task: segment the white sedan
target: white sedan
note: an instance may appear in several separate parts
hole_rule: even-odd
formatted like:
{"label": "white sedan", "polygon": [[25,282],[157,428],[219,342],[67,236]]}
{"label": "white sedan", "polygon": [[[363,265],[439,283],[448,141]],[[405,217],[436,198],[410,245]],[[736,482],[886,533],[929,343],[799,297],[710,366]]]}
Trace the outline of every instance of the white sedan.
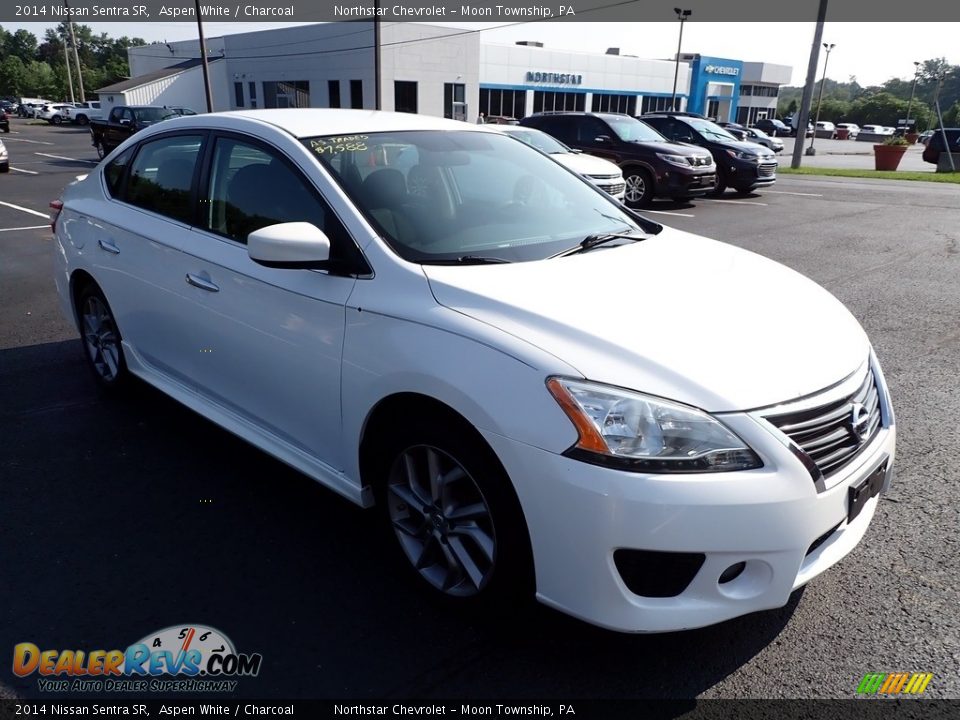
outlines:
{"label": "white sedan", "polygon": [[52,204],[56,285],[65,314],[77,325],[92,374],[107,391],[121,391],[134,375],[363,507],[376,506],[401,560],[428,590],[466,602],[495,603],[534,592],[540,601],[589,622],[622,631],[653,632],[698,627],[787,603],[791,593],[836,563],[859,544],[891,479],[895,448],[894,414],[879,363],[861,326],[838,300],[808,279],[759,255],[649,222],[534,149],[488,128],[417,115],[354,110],[291,109],[212,114],[165,121],[135,134]]}
{"label": "white sedan", "polygon": [[621,169],[614,163],[572,149],[550,135],[534,128],[505,125],[495,126],[501,132],[516,138],[547,154],[572,171],[582,176],[602,190],[623,203],[625,195],[625,183]]}

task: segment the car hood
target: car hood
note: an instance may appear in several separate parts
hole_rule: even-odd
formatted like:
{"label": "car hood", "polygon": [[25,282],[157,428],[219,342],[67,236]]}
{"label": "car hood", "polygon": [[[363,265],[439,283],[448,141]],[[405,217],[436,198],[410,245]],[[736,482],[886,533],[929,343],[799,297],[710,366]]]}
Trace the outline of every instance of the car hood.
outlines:
{"label": "car hood", "polygon": [[750,141],[740,141],[714,140],[713,143],[724,148],[745,151],[749,153],[763,155],[769,155],[770,151],[763,146]]}
{"label": "car hood", "polygon": [[705,154],[704,149],[696,145],[687,143],[666,141],[658,142],[632,141],[631,144],[640,146],[655,153],[668,153],[673,155],[692,156],[701,156]]}
{"label": "car hood", "polygon": [[814,393],[837,383],[861,366],[869,354],[869,341],[856,320],[838,300],[810,280],[780,264],[726,244],[665,228],[659,235],[632,245],[600,248],[587,253],[537,262],[476,266],[423,266],[438,303],[515,336],[517,344],[530,343],[553,355],[586,378],[677,400],[714,412],[743,410],[769,406]]}
{"label": "car hood", "polygon": [[584,154],[574,153],[557,153],[550,156],[569,169],[581,175],[600,176],[620,175],[621,171],[619,167],[610,161]]}

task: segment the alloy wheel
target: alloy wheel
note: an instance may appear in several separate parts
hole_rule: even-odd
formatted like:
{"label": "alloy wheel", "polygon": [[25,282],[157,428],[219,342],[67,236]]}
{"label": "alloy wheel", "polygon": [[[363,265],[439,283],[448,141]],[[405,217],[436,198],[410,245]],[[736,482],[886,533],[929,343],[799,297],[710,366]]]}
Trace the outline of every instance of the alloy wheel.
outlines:
{"label": "alloy wheel", "polygon": [[81,315],[83,338],[88,356],[95,371],[104,382],[111,383],[117,378],[120,370],[120,350],[117,330],[110,311],[99,297],[92,295],[86,298]]}
{"label": "alloy wheel", "polygon": [[388,478],[387,499],[389,518],[403,551],[420,575],[434,587],[447,595],[462,597],[476,596],[485,588],[493,574],[496,557],[496,537],[490,508],[477,483],[464,466],[447,452],[428,445],[415,445],[401,452],[394,462]]}
{"label": "alloy wheel", "polygon": [[633,203],[640,202],[643,198],[646,192],[646,187],[644,179],[642,175],[638,173],[630,175],[625,178],[625,196],[627,201]]}

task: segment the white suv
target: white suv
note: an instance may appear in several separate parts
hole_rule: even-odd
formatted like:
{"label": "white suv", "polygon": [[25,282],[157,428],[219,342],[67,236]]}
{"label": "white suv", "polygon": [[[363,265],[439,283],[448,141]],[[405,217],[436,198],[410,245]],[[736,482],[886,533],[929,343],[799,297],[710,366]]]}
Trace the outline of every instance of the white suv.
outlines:
{"label": "white suv", "polygon": [[649,221],[526,144],[480,126],[410,114],[304,109],[251,111],[183,117],[136,133],[53,204],[57,287],[64,312],[80,329],[87,362],[103,387],[118,392],[133,374],[363,507],[376,505],[399,558],[435,592],[463,600],[496,601],[535,589],[538,600],[591,623],[623,631],[665,631],[697,627],[787,603],[792,592],[843,558],[863,537],[893,473],[895,420],[880,365],[859,322],[832,295],[801,275],[761,256]]}
{"label": "white suv", "polygon": [[78,103],[73,107],[67,106],[64,112],[65,116],[70,122],[82,125],[87,125],[91,119],[100,119],[102,116],[101,106],[99,101]]}

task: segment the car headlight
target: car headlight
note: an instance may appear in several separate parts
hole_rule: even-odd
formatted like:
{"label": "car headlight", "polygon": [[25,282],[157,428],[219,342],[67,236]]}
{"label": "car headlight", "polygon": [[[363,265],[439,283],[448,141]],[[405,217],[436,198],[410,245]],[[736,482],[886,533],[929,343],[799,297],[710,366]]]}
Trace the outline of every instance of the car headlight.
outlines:
{"label": "car headlight", "polygon": [[727,149],[726,152],[732,157],[750,162],[754,162],[758,163],[762,160],[762,156],[745,151]]}
{"label": "car headlight", "polygon": [[551,376],[546,383],[548,389],[578,431],[578,441],[564,454],[591,463],[616,467],[637,472],[664,473],[694,473],[745,470],[762,467],[762,461],[747,444],[714,417],[693,407],[619,388],[586,381]]}
{"label": "car headlight", "polygon": [[685,156],[668,154],[669,153],[656,153],[657,157],[670,164],[683,167],[690,167],[690,164]]}

